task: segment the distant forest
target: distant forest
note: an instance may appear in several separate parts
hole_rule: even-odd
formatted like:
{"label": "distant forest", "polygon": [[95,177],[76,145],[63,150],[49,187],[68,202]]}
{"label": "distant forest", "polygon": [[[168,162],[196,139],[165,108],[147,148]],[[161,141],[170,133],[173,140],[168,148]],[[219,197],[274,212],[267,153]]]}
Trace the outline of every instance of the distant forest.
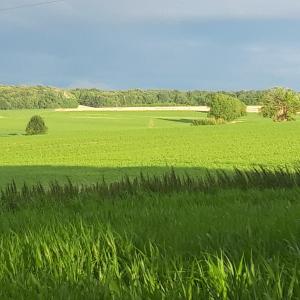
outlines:
{"label": "distant forest", "polygon": [[[71,91],[81,105],[94,106],[92,107],[113,106],[141,106],[145,105],[156,106],[181,105],[190,105],[194,106],[203,105],[209,105],[212,97],[211,96],[217,92],[203,91],[189,91],[167,90],[139,90],[117,91],[103,91],[95,89],[76,89]],[[221,92],[223,93],[237,97],[247,105],[255,105],[260,104],[262,95],[264,94],[264,91],[249,91],[227,92]]]}
{"label": "distant forest", "polygon": [[78,102],[74,94],[69,91],[67,91],[55,88],[38,86],[34,87],[12,86],[0,86],[0,109],[6,110],[13,109],[35,109],[58,108],[78,107]]}
{"label": "distant forest", "polygon": [[262,97],[266,91],[258,91],[254,90],[248,91],[218,91],[214,92],[208,91],[189,91],[167,90],[142,90],[138,89],[123,91],[110,91],[95,89],[60,89],[51,87],[37,86],[0,86],[0,109],[6,110],[9,109],[34,109],[57,108],[72,108],[81,105],[96,107],[100,107],[117,106],[121,107],[132,106],[164,106],[189,105],[193,106],[204,105],[209,105],[213,95],[219,92],[236,97],[247,105],[260,105]]}

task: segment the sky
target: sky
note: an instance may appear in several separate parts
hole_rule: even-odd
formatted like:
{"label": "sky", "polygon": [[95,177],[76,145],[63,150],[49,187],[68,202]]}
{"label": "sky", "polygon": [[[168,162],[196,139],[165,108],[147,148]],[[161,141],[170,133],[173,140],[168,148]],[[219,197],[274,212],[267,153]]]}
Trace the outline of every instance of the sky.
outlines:
{"label": "sky", "polygon": [[300,0],[294,0],[106,0],[67,0],[47,5],[7,10],[13,7],[43,2],[43,0],[0,0],[0,84],[45,85],[67,88],[78,87],[108,89],[138,89],[221,90],[263,89],[278,86],[283,86],[300,90]]}

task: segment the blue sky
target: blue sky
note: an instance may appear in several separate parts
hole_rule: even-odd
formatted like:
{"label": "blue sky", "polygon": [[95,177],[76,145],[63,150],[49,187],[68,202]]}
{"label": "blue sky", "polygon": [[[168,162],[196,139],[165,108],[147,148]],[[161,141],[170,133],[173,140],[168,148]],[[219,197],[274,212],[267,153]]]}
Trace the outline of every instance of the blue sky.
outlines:
{"label": "blue sky", "polygon": [[[300,0],[213,0],[207,1],[197,0],[112,0],[108,1],[94,0],[67,0],[63,2],[51,5],[0,12],[0,84],[38,84],[65,87],[94,87],[106,89],[149,88],[200,89],[218,90],[261,89],[280,85],[300,90]],[[0,9],[38,2],[33,0],[1,0]]]}

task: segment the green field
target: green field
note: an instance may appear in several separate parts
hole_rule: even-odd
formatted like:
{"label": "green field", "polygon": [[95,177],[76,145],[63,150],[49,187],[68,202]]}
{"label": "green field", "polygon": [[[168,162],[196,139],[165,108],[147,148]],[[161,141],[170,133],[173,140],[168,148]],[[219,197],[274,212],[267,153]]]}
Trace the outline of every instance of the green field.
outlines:
{"label": "green field", "polygon": [[[201,168],[220,169],[231,169],[235,167],[246,168],[257,165],[271,166],[286,165],[292,165],[299,162],[300,154],[300,122],[290,122],[283,124],[276,124],[255,114],[249,114],[246,118],[240,119],[238,123],[219,126],[203,126],[195,127],[191,126],[191,120],[206,115],[196,112],[76,112],[32,111],[25,110],[21,111],[0,111],[0,186],[14,179],[19,183],[24,181],[33,183],[37,181],[48,182],[55,179],[60,181],[70,177],[73,181],[81,183],[94,182],[100,180],[104,175],[107,180],[115,180],[125,174],[132,176],[138,174],[141,170],[149,173],[161,173],[172,166],[180,172],[188,172],[192,174],[201,174]],[[32,115],[37,113],[43,116],[49,129],[49,134],[42,136],[25,136],[24,132],[27,122]]]}
{"label": "green field", "polygon": [[244,191],[237,188],[208,192],[185,192],[161,194],[151,193],[125,194],[108,199],[96,194],[73,196],[38,198],[25,199],[21,207],[13,210],[2,209],[0,221],[0,299],[198,299],[300,299],[300,277],[299,238],[300,230],[299,215],[300,211],[299,188],[267,190],[261,191],[254,189]]}
{"label": "green field", "polygon": [[[253,113],[235,123],[213,126],[191,126],[191,120],[206,116],[197,112],[75,112],[36,111],[0,111],[0,185],[2,190],[0,196],[0,299],[7,299],[206,299],[212,300],[219,299],[300,299],[300,221],[300,171],[299,167],[300,139],[300,120],[278,124]],[[41,114],[49,128],[49,134],[37,136],[24,136],[26,124],[33,114]],[[6,185],[14,179],[18,185]],[[252,170],[261,165],[267,169]],[[173,166],[174,171],[162,177]],[[233,172],[234,166],[244,171]],[[130,177],[120,181],[126,173]],[[287,167],[286,171],[278,167]],[[184,177],[187,172],[191,177]]]}

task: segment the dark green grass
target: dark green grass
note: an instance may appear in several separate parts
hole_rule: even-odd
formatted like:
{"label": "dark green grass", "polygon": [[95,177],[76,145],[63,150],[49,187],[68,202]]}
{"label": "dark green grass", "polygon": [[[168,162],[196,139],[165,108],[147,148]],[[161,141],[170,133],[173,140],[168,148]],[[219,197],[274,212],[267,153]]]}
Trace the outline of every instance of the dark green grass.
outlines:
{"label": "dark green grass", "polygon": [[98,195],[99,197],[106,198],[116,197],[124,195],[134,195],[145,192],[152,193],[189,192],[209,192],[231,188],[248,189],[254,188],[258,189],[275,188],[296,188],[300,187],[300,167],[289,168],[282,168],[268,169],[261,166],[249,170],[235,169],[229,173],[227,170],[216,170],[202,169],[202,176],[198,177],[192,176],[187,173],[185,175],[177,174],[173,168],[168,172],[163,175],[159,176],[140,173],[139,177],[131,178],[127,176],[118,181],[112,182],[107,182],[103,176],[103,180],[93,184],[74,184],[69,178],[67,183],[61,183],[56,180],[50,183],[48,187],[44,185],[40,182],[35,185],[31,186],[25,183],[20,189],[14,181],[1,190],[1,204],[7,208],[16,208],[37,198],[45,199],[62,200],[72,197]]}
{"label": "dark green grass", "polygon": [[81,187],[70,183],[63,186],[54,183],[47,189],[40,185],[18,191],[13,184],[1,193],[0,240],[0,296],[4,299],[200,299],[298,299],[300,295],[300,242],[300,206],[299,171],[278,170],[273,172],[262,169],[245,172],[238,171],[230,176],[220,172],[207,175],[206,179],[179,178],[174,172],[161,177],[141,177],[131,181],[127,179],[110,184],[103,182],[97,185]]}

